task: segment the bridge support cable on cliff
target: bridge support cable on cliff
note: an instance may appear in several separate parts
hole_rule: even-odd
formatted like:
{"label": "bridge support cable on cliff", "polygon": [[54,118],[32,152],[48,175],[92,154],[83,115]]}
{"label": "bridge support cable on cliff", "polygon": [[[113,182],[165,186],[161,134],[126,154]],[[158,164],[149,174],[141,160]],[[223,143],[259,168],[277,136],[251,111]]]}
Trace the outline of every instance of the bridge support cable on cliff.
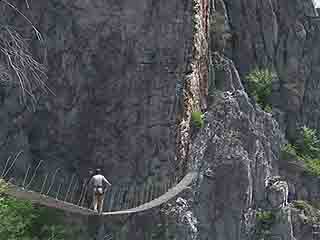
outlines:
{"label": "bridge support cable on cliff", "polygon": [[[97,214],[94,211],[69,202],[63,200],[59,200],[49,196],[33,191],[29,191],[10,183],[6,191],[6,194],[13,196],[19,199],[29,200],[34,203],[70,212],[77,213],[85,215],[93,215]],[[196,172],[190,172],[184,176],[181,181],[174,186],[169,189],[163,194],[160,196],[155,198],[150,201],[136,206],[128,209],[115,211],[104,211],[101,215],[105,216],[125,214],[128,214],[145,211],[158,206],[168,201],[176,196],[188,187],[196,177]],[[121,200],[119,197],[113,199],[120,202]],[[140,195],[147,194],[145,193],[139,194]],[[139,203],[139,197],[137,202]]]}

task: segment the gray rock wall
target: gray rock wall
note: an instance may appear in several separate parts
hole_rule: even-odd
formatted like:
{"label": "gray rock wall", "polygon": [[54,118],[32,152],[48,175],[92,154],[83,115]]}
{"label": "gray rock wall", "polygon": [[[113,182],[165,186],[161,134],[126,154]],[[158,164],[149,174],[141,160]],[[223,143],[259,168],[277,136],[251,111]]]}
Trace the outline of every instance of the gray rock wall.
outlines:
{"label": "gray rock wall", "polygon": [[[43,35],[47,49],[48,85],[54,92],[56,96],[41,94],[37,95],[38,105],[36,111],[32,113],[22,107],[18,102],[16,89],[1,85],[0,137],[1,155],[1,164],[12,151],[24,150],[23,160],[19,160],[21,171],[25,171],[27,162],[45,160],[46,168],[62,167],[67,172],[75,171],[80,175],[86,174],[89,167],[102,166],[107,176],[113,181],[125,181],[131,179],[142,179],[148,176],[164,176],[173,174],[175,162],[176,123],[177,109],[176,89],[177,81],[183,79],[191,61],[193,48],[193,5],[192,1],[133,1],[129,0],[113,1],[74,1],[56,0],[54,1],[32,1],[28,10],[25,1],[12,1],[34,24]],[[12,25],[26,38],[31,38],[30,44],[35,56],[39,56],[39,49],[31,28],[25,20],[5,5],[0,4],[3,23]]]}
{"label": "gray rock wall", "polygon": [[270,100],[282,129],[286,132],[288,138],[294,138],[297,125],[306,124],[311,127],[319,128],[318,123],[319,116],[315,108],[318,104],[318,71],[316,66],[319,61],[319,55],[317,50],[319,30],[318,29],[319,21],[317,18],[318,14],[311,0],[305,1],[267,1],[251,0],[247,1],[229,0],[224,0],[229,28],[232,36],[228,42],[226,53],[229,57],[233,59],[244,82],[245,76],[256,67],[273,69],[278,75],[279,79],[274,85],[273,95]]}
{"label": "gray rock wall", "polygon": [[242,89],[239,78],[233,77],[237,74],[227,74],[234,67],[232,61],[229,60],[223,71],[224,81],[229,88],[225,88],[223,92],[217,90],[211,100],[211,104],[205,116],[206,127],[200,130],[193,143],[190,157],[193,161],[193,167],[199,171],[199,178],[195,190],[194,212],[198,222],[199,239],[217,239],[226,240],[245,239],[245,230],[244,214],[251,208],[259,206],[265,197],[265,179],[277,173],[276,165],[278,160],[280,137],[280,131],[277,124],[270,115],[262,111],[251,103],[247,95]]}

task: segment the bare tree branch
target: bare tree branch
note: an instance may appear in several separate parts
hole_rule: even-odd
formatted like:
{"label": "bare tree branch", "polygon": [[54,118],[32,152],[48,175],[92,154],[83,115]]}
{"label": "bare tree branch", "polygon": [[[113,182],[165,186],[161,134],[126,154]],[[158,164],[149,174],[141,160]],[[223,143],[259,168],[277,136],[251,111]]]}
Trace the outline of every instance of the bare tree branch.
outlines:
{"label": "bare tree branch", "polygon": [[[28,47],[28,44],[24,38],[16,31],[11,27],[7,25],[0,25],[0,50],[9,68],[0,65],[0,83],[14,83],[14,79],[19,86],[20,85],[22,102],[27,103],[27,97],[30,97],[33,105],[36,101],[35,90],[39,88],[46,93],[50,92],[55,95],[51,89],[46,84],[47,78],[47,70],[45,66],[34,59]],[[0,0],[2,2],[9,6],[21,15],[31,26],[35,33],[38,40],[43,44],[43,37],[37,29],[27,17],[17,8],[6,0]],[[27,6],[29,7],[28,1],[26,0]],[[15,75],[15,79],[11,77]]]}
{"label": "bare tree branch", "polygon": [[0,83],[3,84],[9,83],[12,79],[10,74],[7,68],[2,65],[0,65]]}
{"label": "bare tree branch", "polygon": [[25,0],[28,10],[30,7],[28,1],[29,0]]}
{"label": "bare tree branch", "polygon": [[[21,15],[32,27],[35,32],[36,36],[37,36],[38,40],[43,41],[42,35],[41,34],[33,24],[22,12],[9,2],[6,0],[2,0],[2,1],[13,9]],[[1,3],[1,0],[0,1]]]}

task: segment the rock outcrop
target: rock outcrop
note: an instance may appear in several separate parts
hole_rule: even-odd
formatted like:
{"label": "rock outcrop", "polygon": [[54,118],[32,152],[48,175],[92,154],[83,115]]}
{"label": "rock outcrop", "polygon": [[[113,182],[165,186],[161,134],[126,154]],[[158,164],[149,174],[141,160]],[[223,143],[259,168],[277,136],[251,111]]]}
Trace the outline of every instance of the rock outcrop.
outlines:
{"label": "rock outcrop", "polygon": [[218,75],[223,76],[225,86],[222,92],[217,90],[211,97],[210,106],[205,114],[205,127],[199,131],[192,145],[190,157],[193,167],[199,170],[199,179],[195,191],[194,213],[198,220],[199,239],[221,239],[226,240],[243,239],[245,226],[243,216],[250,208],[258,206],[265,198],[264,191],[266,178],[276,174],[276,166],[279,153],[280,131],[276,122],[270,114],[264,112],[258,107],[252,104],[242,86],[236,70],[230,60],[224,58],[225,66]]}
{"label": "rock outcrop", "polygon": [[283,181],[282,181],[280,176],[275,176],[266,180],[266,200],[268,204],[271,208],[279,208],[284,207],[288,205],[288,194],[289,190],[287,182]]}

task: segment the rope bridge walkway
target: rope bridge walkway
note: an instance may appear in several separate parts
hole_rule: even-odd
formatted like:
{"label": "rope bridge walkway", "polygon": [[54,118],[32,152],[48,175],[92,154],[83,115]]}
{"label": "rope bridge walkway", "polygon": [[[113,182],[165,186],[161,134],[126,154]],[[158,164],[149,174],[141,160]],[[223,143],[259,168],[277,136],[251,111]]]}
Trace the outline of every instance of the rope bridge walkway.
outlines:
{"label": "rope bridge walkway", "polygon": [[[67,201],[61,200],[33,191],[26,191],[22,188],[12,184],[10,184],[6,191],[7,195],[13,196],[19,199],[29,200],[36,203],[49,207],[51,207],[71,212],[87,215],[93,215],[97,213],[87,208],[81,206]],[[129,208],[125,210],[111,211],[107,211],[102,213],[102,215],[110,215],[127,214],[139,212],[147,210],[158,206],[168,201],[176,196],[188,187],[192,182],[196,175],[194,172],[190,172],[176,185],[160,196],[153,199],[145,203],[141,204],[136,207]],[[121,201],[121,192],[117,192],[113,190],[116,193],[110,197],[109,196],[109,201]],[[148,194],[147,191],[141,191],[136,193],[137,202],[139,202],[139,198],[142,194]],[[123,201],[122,204],[118,204],[118,206],[123,205]],[[153,193],[149,193],[151,197]]]}
{"label": "rope bridge walkway", "polygon": [[[164,203],[175,197],[189,186],[196,177],[196,172],[189,172],[176,184],[175,177],[162,182],[147,182],[143,184],[126,184],[113,186],[106,191],[103,211],[102,216],[126,214],[140,212],[159,206]],[[8,186],[5,193],[19,199],[30,200],[31,202],[50,207],[84,215],[93,215],[98,214],[87,207],[84,207],[86,195],[88,191],[88,186],[83,185],[81,189],[79,182],[74,181],[74,174],[72,177],[70,183],[65,188],[65,194],[61,194],[61,183],[56,192],[52,191],[57,170],[53,173],[52,179],[48,189],[45,191],[46,182],[48,178],[48,173],[42,181],[42,186],[37,188],[37,190],[30,190],[30,186],[35,178],[36,173],[40,165],[39,163],[33,174],[29,183],[25,182],[28,176],[29,168],[22,184],[13,184],[9,182]],[[7,179],[6,175],[10,170],[10,166],[7,170],[7,163],[0,178]],[[78,192],[78,199],[75,197]]]}

